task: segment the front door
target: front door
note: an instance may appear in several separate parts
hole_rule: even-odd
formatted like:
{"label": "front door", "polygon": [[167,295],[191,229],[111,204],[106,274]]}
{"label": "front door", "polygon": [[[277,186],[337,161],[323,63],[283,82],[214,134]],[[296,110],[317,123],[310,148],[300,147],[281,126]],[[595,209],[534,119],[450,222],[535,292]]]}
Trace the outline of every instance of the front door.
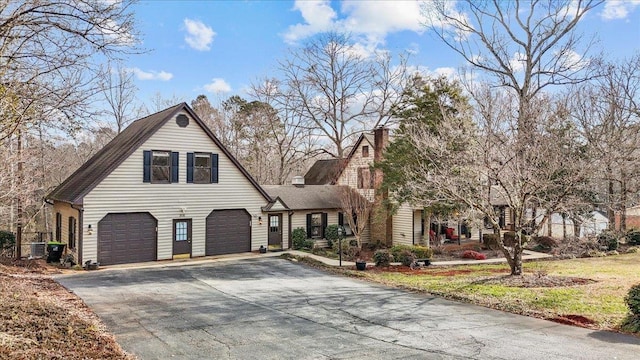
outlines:
{"label": "front door", "polygon": [[177,220],[173,220],[173,258],[190,258],[192,249],[192,238],[191,219],[179,219]]}
{"label": "front door", "polygon": [[268,214],[269,229],[268,242],[270,248],[282,248],[282,214]]}

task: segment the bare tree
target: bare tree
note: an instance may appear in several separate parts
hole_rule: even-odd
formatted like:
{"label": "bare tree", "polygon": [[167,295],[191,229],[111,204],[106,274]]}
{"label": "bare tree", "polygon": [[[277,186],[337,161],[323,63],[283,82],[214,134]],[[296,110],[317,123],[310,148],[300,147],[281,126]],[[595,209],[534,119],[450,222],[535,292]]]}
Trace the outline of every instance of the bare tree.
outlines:
{"label": "bare tree", "polygon": [[[575,1],[494,1],[478,2],[469,0],[453,4],[447,1],[424,3],[423,10],[428,27],[447,45],[465,59],[470,66],[487,74],[492,81],[492,86],[503,89],[506,96],[514,99],[505,113],[493,120],[485,130],[497,129],[485,134],[486,139],[494,138],[492,146],[482,160],[489,173],[489,178],[493,178],[502,189],[499,195],[506,200],[514,213],[516,236],[516,243],[512,249],[503,248],[514,275],[522,274],[521,256],[523,240],[522,233],[526,212],[542,201],[550,203],[564,201],[562,188],[546,188],[550,183],[544,182],[531,188],[532,181],[540,176],[535,173],[544,169],[539,165],[548,163],[552,158],[540,158],[537,153],[542,145],[567,130],[562,128],[563,122],[556,124],[544,124],[540,118],[540,104],[545,102],[543,90],[549,86],[575,84],[588,80],[592,76],[587,72],[589,63],[586,54],[590,43],[584,43],[575,30],[578,23],[585,14],[602,2],[597,0]],[[554,167],[547,176],[558,179]],[[485,188],[490,189],[493,184],[485,178]],[[503,149],[509,149],[510,153],[503,153]],[[557,125],[561,128],[546,128]],[[507,134],[502,129],[509,129]]]}
{"label": "bare tree", "polygon": [[371,55],[362,54],[352,42],[349,37],[335,33],[329,33],[314,38],[299,49],[292,50],[288,58],[280,62],[279,70],[281,74],[279,86],[282,90],[276,95],[287,96],[287,100],[280,100],[279,104],[289,106],[288,112],[302,120],[301,125],[305,125],[316,136],[325,137],[334,148],[323,150],[329,155],[340,158],[345,156],[345,150],[347,143],[355,134],[384,124],[390,120],[390,109],[397,99],[406,77],[406,63],[404,58],[394,67],[391,63],[391,58],[387,52],[378,52]]}
{"label": "bare tree", "polygon": [[341,208],[343,211],[348,224],[356,238],[358,249],[362,249],[362,235],[369,224],[370,217],[373,206],[374,205],[355,189],[348,186],[341,186],[340,188]]}
{"label": "bare tree", "polygon": [[614,229],[616,222],[615,212],[619,211],[619,230],[626,231],[626,207],[638,204],[640,200],[637,195],[640,185],[637,179],[640,173],[640,53],[629,59],[615,63],[603,63],[601,67],[602,75],[597,80],[572,89],[572,94],[570,103],[571,111],[588,144],[594,161],[592,165],[598,170],[597,177],[598,181],[593,186],[601,189],[598,200],[603,210],[607,211],[610,229]]}
{"label": "bare tree", "polygon": [[106,111],[109,116],[115,123],[118,135],[133,119],[132,113],[135,109],[136,94],[137,88],[133,81],[133,73],[118,63],[114,68],[110,63],[106,66],[106,70],[100,83],[101,90],[108,107]]}

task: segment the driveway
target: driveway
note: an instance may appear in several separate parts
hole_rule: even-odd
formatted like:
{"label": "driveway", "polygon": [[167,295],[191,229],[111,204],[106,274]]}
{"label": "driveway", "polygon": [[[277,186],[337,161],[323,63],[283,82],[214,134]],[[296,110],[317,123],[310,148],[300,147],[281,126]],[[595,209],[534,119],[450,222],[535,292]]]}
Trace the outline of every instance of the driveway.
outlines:
{"label": "driveway", "polygon": [[487,359],[637,359],[640,352],[640,338],[607,332],[592,331],[455,302],[329,274],[278,258],[265,258],[202,265],[145,269],[105,270],[58,277],[57,281],[80,296],[102,319],[124,349],[144,359]]}

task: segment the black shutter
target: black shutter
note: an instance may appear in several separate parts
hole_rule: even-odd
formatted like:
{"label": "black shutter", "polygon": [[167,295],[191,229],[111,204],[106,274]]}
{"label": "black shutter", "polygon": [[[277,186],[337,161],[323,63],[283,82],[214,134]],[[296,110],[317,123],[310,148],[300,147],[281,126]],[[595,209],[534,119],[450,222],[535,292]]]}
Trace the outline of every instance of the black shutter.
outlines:
{"label": "black shutter", "polygon": [[307,228],[307,238],[311,238],[312,228],[311,230],[312,218],[312,214],[307,214],[306,226]]}
{"label": "black shutter", "polygon": [[151,182],[151,162],[152,152],[147,150],[146,150],[144,151],[143,152],[143,182],[147,182],[145,183]]}
{"label": "black shutter", "polygon": [[193,183],[194,163],[194,153],[187,153],[187,183]]}
{"label": "black shutter", "polygon": [[338,212],[338,225],[340,226],[344,226],[344,214],[342,212]]}
{"label": "black shutter", "polygon": [[174,183],[178,183],[179,181],[179,153],[177,152],[172,152],[171,155],[171,182]]}
{"label": "black shutter", "polygon": [[211,157],[211,183],[218,183],[219,180],[218,175],[218,154],[213,154],[212,152]]}
{"label": "black shutter", "polygon": [[321,220],[322,218],[322,225],[321,234],[321,238],[324,238],[325,229],[327,226],[327,213],[322,213]]}

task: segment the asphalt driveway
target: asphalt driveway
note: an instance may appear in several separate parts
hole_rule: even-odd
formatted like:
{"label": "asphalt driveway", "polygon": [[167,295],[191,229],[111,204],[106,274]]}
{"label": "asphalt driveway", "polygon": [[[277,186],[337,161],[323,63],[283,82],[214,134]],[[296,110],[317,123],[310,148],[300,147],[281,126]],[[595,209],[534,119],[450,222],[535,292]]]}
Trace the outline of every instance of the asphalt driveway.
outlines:
{"label": "asphalt driveway", "polygon": [[278,258],[265,258],[202,265],[145,269],[108,270],[58,277],[57,281],[76,293],[101,317],[123,348],[143,359],[499,359],[637,359],[640,353],[640,338],[607,332],[592,331],[454,302],[329,274]]}

